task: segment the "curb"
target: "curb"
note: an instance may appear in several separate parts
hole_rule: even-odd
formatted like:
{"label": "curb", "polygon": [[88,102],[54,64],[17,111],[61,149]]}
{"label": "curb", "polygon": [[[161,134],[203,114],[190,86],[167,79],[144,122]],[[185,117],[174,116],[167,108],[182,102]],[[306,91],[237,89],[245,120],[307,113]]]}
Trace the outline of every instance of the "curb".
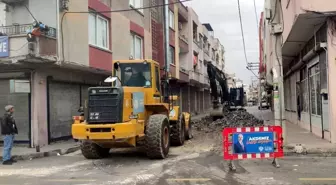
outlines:
{"label": "curb", "polygon": [[284,152],[284,156],[308,156],[325,157],[336,157],[336,149],[331,149],[333,148],[327,149],[316,148],[312,148],[310,149],[306,149],[305,151],[299,152],[294,151],[296,150],[285,149]]}
{"label": "curb", "polygon": [[[57,149],[45,152],[32,153],[28,154],[18,155],[12,155],[13,159],[18,160],[30,160],[39,158],[50,157],[54,156],[63,155],[75,152],[79,150],[80,148],[79,144],[77,147],[77,145],[75,146],[64,149]],[[2,156],[0,156],[0,160],[2,161]]]}

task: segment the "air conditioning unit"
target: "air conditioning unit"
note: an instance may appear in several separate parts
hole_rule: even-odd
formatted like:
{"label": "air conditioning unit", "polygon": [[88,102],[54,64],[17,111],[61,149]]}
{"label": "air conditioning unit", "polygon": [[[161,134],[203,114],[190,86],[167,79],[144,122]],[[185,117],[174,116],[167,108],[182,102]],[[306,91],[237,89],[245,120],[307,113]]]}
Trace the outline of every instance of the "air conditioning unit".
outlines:
{"label": "air conditioning unit", "polygon": [[178,26],[179,30],[181,31],[183,27],[182,23],[180,22],[179,21]]}

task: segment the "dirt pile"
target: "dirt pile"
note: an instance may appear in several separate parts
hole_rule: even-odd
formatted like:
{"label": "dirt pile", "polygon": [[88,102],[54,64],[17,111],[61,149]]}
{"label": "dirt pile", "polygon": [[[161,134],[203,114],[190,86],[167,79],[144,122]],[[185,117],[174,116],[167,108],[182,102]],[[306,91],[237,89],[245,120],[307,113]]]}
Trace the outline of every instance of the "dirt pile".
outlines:
{"label": "dirt pile", "polygon": [[263,120],[257,119],[256,117],[249,113],[245,111],[240,110],[236,111],[231,111],[225,110],[224,113],[224,117],[215,121],[212,120],[209,116],[204,118],[200,120],[196,120],[192,122],[194,128],[199,131],[208,132],[217,132],[227,127],[249,127],[262,126],[264,125]]}

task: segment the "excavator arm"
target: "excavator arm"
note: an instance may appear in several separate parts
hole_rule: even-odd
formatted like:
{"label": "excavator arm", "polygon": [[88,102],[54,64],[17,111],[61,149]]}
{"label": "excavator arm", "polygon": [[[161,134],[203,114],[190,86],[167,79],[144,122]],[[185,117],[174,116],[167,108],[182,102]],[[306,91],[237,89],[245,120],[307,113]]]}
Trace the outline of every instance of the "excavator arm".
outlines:
{"label": "excavator arm", "polygon": [[[220,70],[209,61],[208,60],[207,67],[207,73],[209,77],[211,91],[212,101],[212,111],[210,112],[210,116],[212,116],[214,120],[218,118],[224,117],[223,116],[223,109],[222,111],[223,106],[229,104],[230,96],[228,90],[227,80],[225,75],[223,71]],[[217,87],[217,83],[219,84],[221,88],[219,90]]]}

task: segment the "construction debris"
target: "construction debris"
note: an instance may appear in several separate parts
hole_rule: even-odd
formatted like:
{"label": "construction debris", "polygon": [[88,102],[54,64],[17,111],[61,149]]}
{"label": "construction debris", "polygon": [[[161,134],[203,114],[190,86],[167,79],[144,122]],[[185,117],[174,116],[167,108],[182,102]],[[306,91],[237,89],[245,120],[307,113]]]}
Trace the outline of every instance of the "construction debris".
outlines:
{"label": "construction debris", "polygon": [[225,128],[228,127],[248,127],[263,126],[264,124],[263,120],[257,119],[256,117],[251,114],[247,112],[242,110],[232,111],[225,110],[224,113],[224,117],[215,121],[212,121],[211,117],[206,117],[200,120],[196,120],[192,123],[194,127],[196,130],[206,132],[206,133],[211,132],[220,131]]}

